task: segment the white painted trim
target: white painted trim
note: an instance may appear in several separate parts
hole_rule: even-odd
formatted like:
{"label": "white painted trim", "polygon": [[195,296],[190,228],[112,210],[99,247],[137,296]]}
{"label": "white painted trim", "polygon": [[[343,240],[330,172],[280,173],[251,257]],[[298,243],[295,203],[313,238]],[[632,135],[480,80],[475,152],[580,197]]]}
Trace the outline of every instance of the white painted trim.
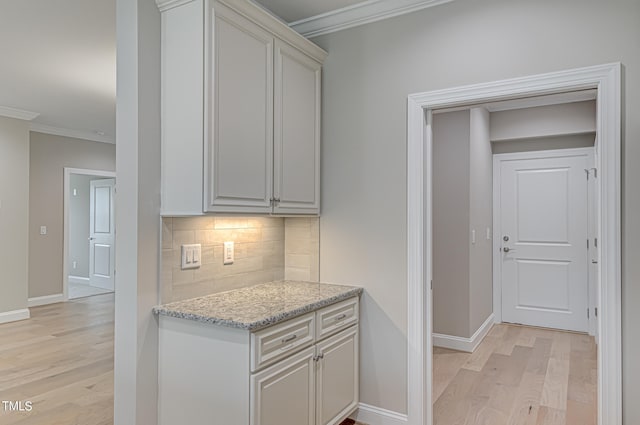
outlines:
{"label": "white painted trim", "polygon": [[88,285],[90,280],[88,277],[82,277],[70,275],[68,277],[68,281],[69,283],[86,284]]}
{"label": "white painted trim", "polygon": [[23,320],[30,318],[30,312],[28,308],[23,309],[4,312],[0,312],[0,324]]}
{"label": "white painted trim", "polygon": [[491,329],[494,323],[494,314],[491,314],[481,326],[476,331],[470,338],[454,336],[443,334],[433,333],[433,345],[436,346],[471,353],[473,353]]}
{"label": "white painted trim", "polygon": [[92,131],[72,129],[65,128],[32,122],[30,125],[30,131],[66,137],[74,138],[98,142],[115,144],[115,139],[110,136],[98,134]]}
{"label": "white painted trim", "polygon": [[160,12],[163,12],[171,9],[177,7],[178,7],[196,0],[156,0],[156,4]]}
{"label": "white painted trim", "polygon": [[290,23],[289,26],[303,35],[307,37],[314,37],[354,27],[401,15],[446,3],[454,0],[368,0],[356,4],[307,18],[296,21]]}
{"label": "white painted trim", "polygon": [[431,262],[432,256],[426,254],[431,252],[431,210],[425,210],[424,197],[431,199],[431,176],[424,173],[425,157],[430,158],[432,145],[431,112],[425,110],[409,96],[407,107],[408,118],[407,173],[407,222],[408,278],[407,299],[408,307],[407,350],[408,374],[407,378],[408,388],[408,424],[432,425],[431,405],[432,381],[431,377],[432,365],[432,317]]}
{"label": "white painted trim", "polygon": [[[524,159],[549,158],[552,157],[556,158],[565,156],[582,155],[592,156],[594,152],[594,147],[587,147],[585,148],[576,148],[552,150],[525,152],[520,152],[496,154],[493,155],[493,241],[492,248],[494,253],[502,249],[501,208],[501,162],[506,161]],[[502,286],[501,282],[502,264],[501,255],[493,255],[493,309],[496,323],[502,323]]]}
{"label": "white painted trim", "polygon": [[30,121],[34,119],[40,115],[39,113],[28,111],[10,107],[0,105],[0,116],[17,119],[23,120]]}
{"label": "white painted trim", "polygon": [[406,425],[408,422],[407,415],[362,403],[360,403],[356,412],[350,417],[359,422],[365,423],[368,425]]}
{"label": "white painted trim", "polygon": [[44,296],[29,298],[28,301],[28,307],[33,307],[63,302],[65,301],[63,292],[59,294],[56,294]]}
{"label": "white painted trim", "polygon": [[[600,286],[598,362],[598,425],[622,425],[621,274],[621,201],[620,190],[621,170],[620,166],[621,114],[621,63],[613,63],[576,69],[415,94],[408,96],[407,161],[408,188],[407,197],[408,219],[408,353],[408,423],[413,425],[432,424],[431,400],[426,398],[428,385],[421,381],[425,375],[425,365],[431,365],[432,353],[429,345],[432,308],[430,296],[417,298],[416,295],[422,295],[424,286],[431,276],[431,234],[423,229],[429,228],[432,205],[430,179],[423,179],[423,174],[428,176],[432,169],[431,156],[423,157],[423,147],[428,151],[432,143],[429,116],[431,110],[473,104],[593,88],[597,88],[597,141],[599,178],[597,182],[600,196],[599,242]],[[411,323],[424,317],[425,326]]]}
{"label": "white painted trim", "polygon": [[63,301],[68,301],[68,283],[70,278],[68,265],[69,259],[69,204],[71,195],[70,184],[70,178],[71,174],[76,174],[97,176],[111,178],[116,178],[116,173],[112,171],[85,169],[66,167],[64,167],[63,198],[63,272],[62,277],[63,297]]}

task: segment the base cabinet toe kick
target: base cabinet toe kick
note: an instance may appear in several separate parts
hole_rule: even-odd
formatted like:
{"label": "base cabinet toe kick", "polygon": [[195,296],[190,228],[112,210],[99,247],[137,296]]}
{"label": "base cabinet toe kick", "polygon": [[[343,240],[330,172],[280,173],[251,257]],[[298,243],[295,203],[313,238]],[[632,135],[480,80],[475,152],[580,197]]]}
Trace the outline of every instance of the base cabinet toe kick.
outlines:
{"label": "base cabinet toe kick", "polygon": [[227,327],[167,316],[160,316],[159,351],[159,425],[200,425],[223,424],[246,425],[338,425],[358,408],[359,396],[359,298],[354,297],[256,331]]}

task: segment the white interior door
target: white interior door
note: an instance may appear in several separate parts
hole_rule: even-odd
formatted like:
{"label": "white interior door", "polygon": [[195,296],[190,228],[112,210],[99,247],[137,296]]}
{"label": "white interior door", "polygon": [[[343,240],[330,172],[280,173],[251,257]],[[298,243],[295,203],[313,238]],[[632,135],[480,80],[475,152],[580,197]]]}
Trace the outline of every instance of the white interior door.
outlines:
{"label": "white interior door", "polygon": [[501,245],[500,277],[502,297],[502,320],[507,322],[584,332],[588,332],[588,286],[587,243],[588,232],[587,217],[588,206],[586,169],[590,168],[592,149],[579,149],[517,154],[496,155],[495,170],[498,174]]}
{"label": "white interior door", "polygon": [[115,277],[115,236],[114,195],[115,179],[104,179],[90,181],[90,246],[89,271],[90,285],[114,291]]}

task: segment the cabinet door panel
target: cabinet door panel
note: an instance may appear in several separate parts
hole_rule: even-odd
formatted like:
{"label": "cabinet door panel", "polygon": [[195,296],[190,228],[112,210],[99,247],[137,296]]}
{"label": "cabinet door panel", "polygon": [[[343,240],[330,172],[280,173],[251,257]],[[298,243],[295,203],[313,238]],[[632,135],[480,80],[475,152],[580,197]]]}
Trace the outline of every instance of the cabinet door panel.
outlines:
{"label": "cabinet door panel", "polygon": [[359,401],[359,372],[358,329],[356,325],[322,342],[317,344],[317,350],[320,357],[317,378],[317,425],[336,425],[356,409]]}
{"label": "cabinet door panel", "polygon": [[251,376],[251,425],[281,425],[285,424],[308,425],[314,425],[315,417],[315,376],[314,347],[311,347],[295,355]]}
{"label": "cabinet door panel", "polygon": [[321,65],[298,50],[283,42],[276,41],[274,99],[274,198],[279,199],[274,208],[274,213],[319,213],[320,145],[320,99]]}
{"label": "cabinet door panel", "polygon": [[210,112],[208,133],[209,163],[208,193],[209,197],[207,209],[211,211],[256,212],[269,212],[272,189],[273,115],[273,37],[262,28],[222,5],[214,3],[213,17],[212,70],[213,92],[212,101],[208,108]]}

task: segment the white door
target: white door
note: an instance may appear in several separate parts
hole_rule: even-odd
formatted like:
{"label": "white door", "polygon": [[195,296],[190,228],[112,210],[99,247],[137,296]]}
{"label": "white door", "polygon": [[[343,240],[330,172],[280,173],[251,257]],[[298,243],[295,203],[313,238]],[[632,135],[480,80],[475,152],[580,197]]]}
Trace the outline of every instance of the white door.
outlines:
{"label": "white door", "polygon": [[90,252],[89,269],[90,285],[114,291],[115,273],[115,238],[114,193],[115,179],[103,179],[90,181]]}
{"label": "white door", "polygon": [[587,180],[585,170],[589,168],[592,149],[550,151],[520,154],[495,155],[495,170],[498,174],[499,192],[500,271],[502,303],[502,321],[507,322],[584,332],[588,331],[587,307],[588,303],[587,226]]}

